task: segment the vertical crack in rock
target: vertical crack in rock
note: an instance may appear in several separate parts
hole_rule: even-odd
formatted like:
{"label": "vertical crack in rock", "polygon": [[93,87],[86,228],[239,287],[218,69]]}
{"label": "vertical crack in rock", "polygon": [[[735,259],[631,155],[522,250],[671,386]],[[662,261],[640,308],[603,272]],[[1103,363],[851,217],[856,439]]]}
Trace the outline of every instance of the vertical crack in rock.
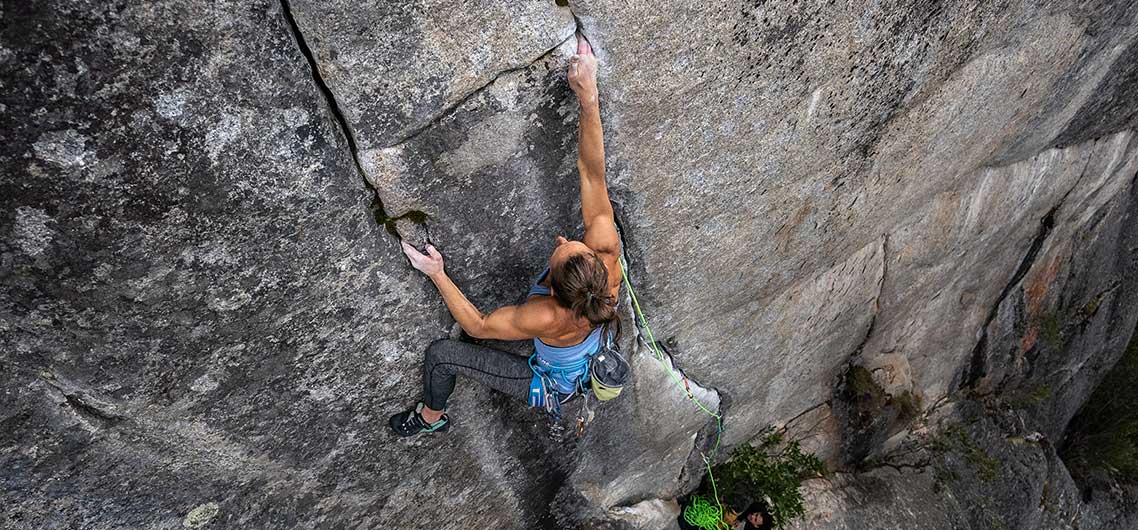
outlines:
{"label": "vertical crack in rock", "polygon": [[328,107],[347,141],[358,171],[363,175],[362,166],[358,158],[358,147],[353,133],[331,89],[321,75],[316,59],[303,34],[291,10],[288,0],[281,0],[282,12],[292,32],[295,42],[308,63],[313,79],[324,98]]}
{"label": "vertical crack in rock", "polygon": [[[719,438],[723,434],[718,431],[722,428],[723,419],[730,407],[730,396],[724,392],[714,387],[703,387],[688,377],[688,381],[692,388],[708,392],[712,392],[716,395],[718,406],[715,412],[721,417],[717,425],[715,418],[710,418],[697,432],[688,455],[677,476],[677,486],[684,491],[688,491],[697,485],[706,467],[704,456],[710,459],[713,466],[719,458],[719,454],[710,454],[713,449],[722,449]],[[677,372],[683,373],[680,369],[675,368]]]}
{"label": "vertical crack in rock", "polygon": [[[731,398],[727,393],[713,386],[706,386],[691,378],[679,367],[667,345],[657,342],[656,346],[665,354],[663,361],[668,367],[678,373],[690,386],[693,394],[703,392],[716,395],[717,404],[716,413],[719,417],[719,422],[714,418],[710,418],[697,432],[688,455],[677,476],[677,486],[686,492],[695,486],[689,482],[697,481],[706,467],[702,455],[707,453],[714,447],[718,447],[718,437],[722,435],[718,430],[725,429],[724,419],[730,407]],[[621,243],[621,254],[629,270],[633,267],[629,256],[629,243],[630,235],[623,220],[623,207],[619,204],[613,202],[614,220]],[[636,340],[651,350],[653,346],[647,337],[643,335],[635,314],[632,314]],[[708,455],[710,459],[719,455]],[[680,390],[668,388],[669,391]]]}
{"label": "vertical crack in rock", "polygon": [[861,356],[866,345],[874,332],[878,315],[880,311],[880,300],[883,290],[888,268],[887,250],[888,240],[888,234],[883,234],[881,240],[879,251],[881,255],[881,273],[878,279],[876,293],[873,299],[873,312],[868,326],[865,335],[853,352],[851,359],[856,358]]}
{"label": "vertical crack in rock", "polygon": [[1070,194],[1076,189],[1085,176],[1092,158],[1088,157],[1087,161],[1074,183],[1041,219],[1035,235],[1027,252],[1020,262],[1009,281],[1002,290],[991,307],[980,330],[978,340],[971,353],[970,359],[962,375],[958,389],[973,389],[986,374],[986,354],[988,343],[988,329],[999,313],[999,308],[1005,300],[1033,267],[1037,258],[1054,227],[1056,214],[1061,208]]}
{"label": "vertical crack in rock", "polygon": [[1031,244],[1025,256],[1021,260],[1011,278],[1002,290],[990,309],[980,330],[980,336],[972,351],[970,361],[961,384],[961,388],[972,388],[986,375],[985,356],[988,338],[988,328],[998,314],[1000,305],[1032,268],[1044,244],[1054,228],[1054,216],[1062,204],[1062,199],[1058,204],[1048,211],[1042,219]]}
{"label": "vertical crack in rock", "polygon": [[[354,133],[338,103],[333,92],[321,75],[316,59],[303,34],[292,12],[288,0],[280,0],[282,14],[292,33],[294,41],[307,62],[314,82],[324,99],[326,105],[346,140],[358,177],[372,194],[374,214],[379,224],[385,224],[388,219],[393,222],[402,216],[391,217],[387,214],[377,189],[367,180],[359,154],[359,150]],[[398,234],[388,227],[388,232],[398,238]]]}
{"label": "vertical crack in rock", "polygon": [[[426,223],[429,216],[426,212],[412,210],[396,215],[388,215],[379,192],[367,177],[354,131],[344,114],[332,90],[322,76],[314,54],[296,20],[288,0],[280,0],[282,13],[297,45],[308,64],[314,81],[334,119],[347,142],[355,168],[361,180],[373,196],[372,209],[376,223],[398,240],[408,236],[417,247],[431,240]],[[549,57],[559,48],[575,36],[580,27],[574,15],[574,31],[567,37],[525,64],[499,71],[486,82],[439,112],[425,124],[416,128],[383,148],[396,147],[413,139],[431,128],[506,75],[522,71]],[[420,227],[408,233],[405,224],[399,221],[406,221]]]}

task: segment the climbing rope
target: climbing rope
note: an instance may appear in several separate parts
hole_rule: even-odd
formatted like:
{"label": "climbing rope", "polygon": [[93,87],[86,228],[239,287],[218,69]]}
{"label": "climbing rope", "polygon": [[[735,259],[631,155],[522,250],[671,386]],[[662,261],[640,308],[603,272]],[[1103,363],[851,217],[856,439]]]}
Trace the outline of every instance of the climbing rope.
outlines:
{"label": "climbing rope", "polygon": [[[715,506],[711,506],[703,497],[694,497],[691,508],[697,502],[701,502],[706,506],[693,511],[700,517],[710,517],[713,509],[716,519],[714,526],[704,526],[689,520],[688,522],[707,530],[713,530],[719,527],[723,511],[723,507],[718,496],[716,482],[710,466],[715,457],[720,443],[722,432],[722,420],[720,414],[711,410],[701,402],[692,392],[685,376],[677,375],[670,362],[665,361],[664,354],[660,349],[653,335],[630,282],[626,263],[623,256],[619,259],[622,271],[622,278],[633,304],[633,308],[641,327],[647,336],[648,345],[652,350],[656,359],[677,385],[700,410],[715,419],[716,425],[716,440],[709,457],[701,451],[700,454],[706,467],[714,498]],[[685,510],[684,515],[686,520],[689,511]]]}
{"label": "climbing rope", "polygon": [[722,519],[723,513],[721,506],[713,505],[705,498],[701,496],[694,496],[688,506],[684,509],[683,516],[684,520],[691,525],[706,530],[719,530],[725,526]]}

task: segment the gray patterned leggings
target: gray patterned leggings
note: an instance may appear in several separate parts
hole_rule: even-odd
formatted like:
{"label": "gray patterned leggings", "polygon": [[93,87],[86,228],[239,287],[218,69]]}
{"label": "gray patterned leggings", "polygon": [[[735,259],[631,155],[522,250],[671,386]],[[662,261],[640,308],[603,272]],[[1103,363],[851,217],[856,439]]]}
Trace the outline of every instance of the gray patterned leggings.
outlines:
{"label": "gray patterned leggings", "polygon": [[457,375],[462,375],[528,403],[529,384],[533,374],[525,357],[483,346],[449,339],[441,339],[432,343],[425,352],[423,379],[424,384],[423,401],[426,406],[434,410],[445,410],[447,401],[454,389]]}

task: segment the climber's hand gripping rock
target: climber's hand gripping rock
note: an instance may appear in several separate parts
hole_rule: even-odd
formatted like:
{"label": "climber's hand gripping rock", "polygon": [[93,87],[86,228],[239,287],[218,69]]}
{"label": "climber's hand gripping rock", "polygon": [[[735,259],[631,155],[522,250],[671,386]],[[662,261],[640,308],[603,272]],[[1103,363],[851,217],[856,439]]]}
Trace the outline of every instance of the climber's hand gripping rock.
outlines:
{"label": "climber's hand gripping rock", "polygon": [[413,246],[404,241],[401,244],[403,251],[410,261],[413,267],[428,276],[433,277],[443,272],[444,268],[444,261],[442,256],[433,245],[429,244],[426,245],[427,254],[425,255]]}
{"label": "climber's hand gripping rock", "polygon": [[578,97],[582,104],[591,104],[597,102],[597,86],[596,82],[597,66],[597,59],[593,53],[590,45],[583,35],[577,34],[578,49],[576,54],[571,57],[567,76],[571,88]]}

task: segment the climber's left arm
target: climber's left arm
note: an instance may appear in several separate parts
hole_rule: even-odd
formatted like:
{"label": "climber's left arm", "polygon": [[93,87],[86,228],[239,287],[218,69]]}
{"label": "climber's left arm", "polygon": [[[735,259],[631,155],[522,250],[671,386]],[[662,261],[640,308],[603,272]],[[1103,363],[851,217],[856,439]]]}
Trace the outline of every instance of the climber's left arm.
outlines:
{"label": "climber's left arm", "polygon": [[535,337],[540,330],[547,329],[555,318],[555,313],[545,304],[538,300],[532,300],[520,306],[504,306],[488,314],[484,314],[470,302],[445,272],[441,255],[433,245],[426,245],[428,254],[424,255],[405,241],[402,246],[413,267],[427,275],[437,287],[449,311],[462,328],[472,337],[505,340],[521,340]]}

